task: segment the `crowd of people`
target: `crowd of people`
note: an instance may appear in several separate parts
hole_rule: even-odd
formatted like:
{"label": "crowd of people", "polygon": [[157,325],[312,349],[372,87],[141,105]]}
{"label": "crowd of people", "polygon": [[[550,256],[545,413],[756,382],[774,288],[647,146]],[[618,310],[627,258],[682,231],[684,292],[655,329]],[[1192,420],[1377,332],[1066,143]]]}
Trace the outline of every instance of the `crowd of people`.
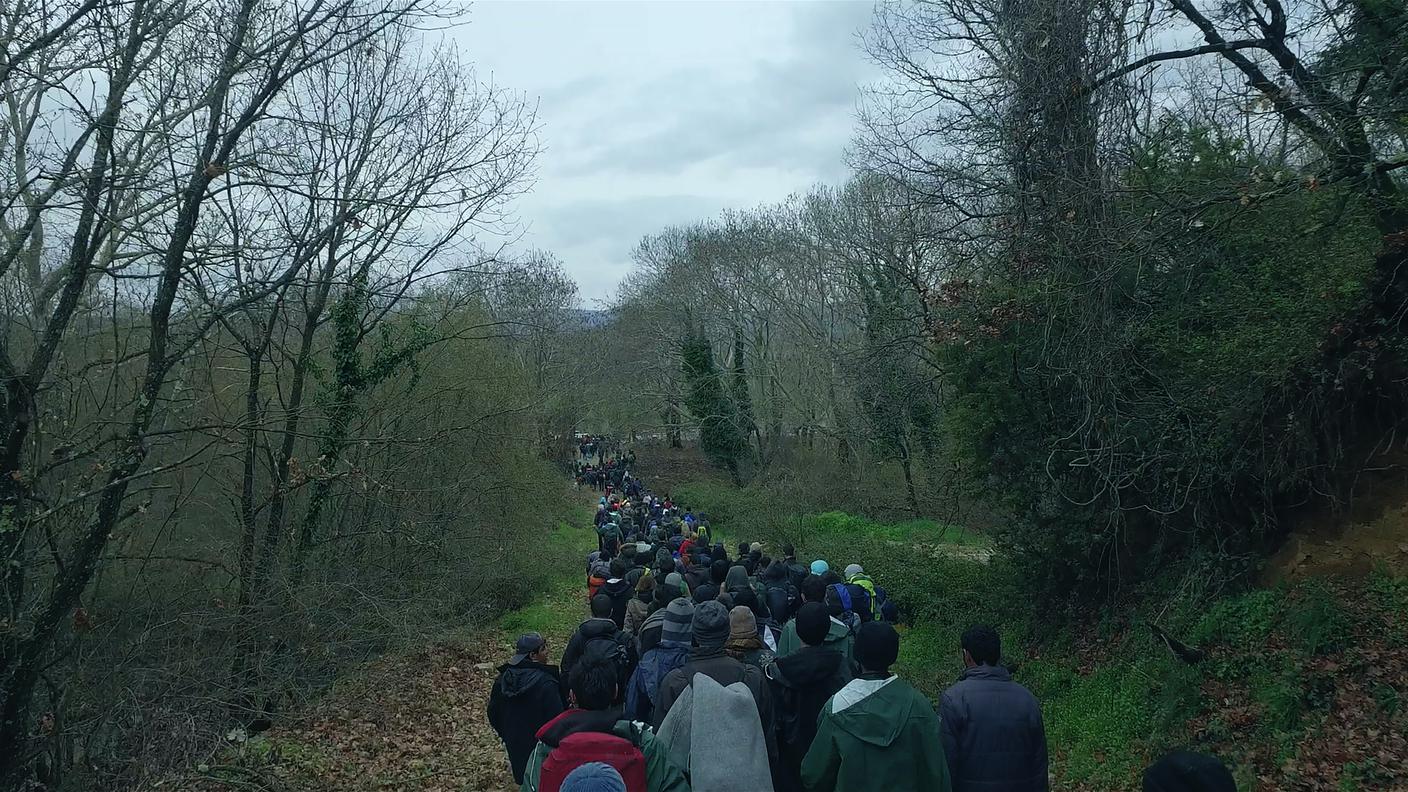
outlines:
{"label": "crowd of people", "polygon": [[[740,543],[733,554],[715,538],[706,516],[646,489],[620,460],[618,478],[598,501],[595,522],[599,546],[586,557],[585,589],[590,614],[563,648],[559,667],[550,666],[548,642],[535,632],[519,637],[514,655],[501,669],[488,705],[490,722],[502,738],[519,792],[802,792],[906,791],[925,792],[1033,792],[1049,789],[1047,746],[1039,702],[1002,664],[1001,638],[992,628],[976,624],[964,632],[957,648],[964,670],[936,705],[893,671],[899,655],[898,610],[875,580],[854,562],[837,573],[825,558],[801,564],[791,544],[770,555],[761,543]],[[1145,792],[1236,792],[1230,775],[1216,757],[1175,752],[1148,769],[1143,779]]]}

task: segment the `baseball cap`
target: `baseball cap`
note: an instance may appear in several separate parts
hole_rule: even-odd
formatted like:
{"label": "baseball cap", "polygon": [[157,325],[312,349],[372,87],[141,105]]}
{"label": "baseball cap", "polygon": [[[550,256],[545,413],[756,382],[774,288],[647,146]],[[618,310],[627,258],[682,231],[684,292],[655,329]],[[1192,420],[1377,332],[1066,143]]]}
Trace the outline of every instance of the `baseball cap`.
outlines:
{"label": "baseball cap", "polygon": [[538,632],[531,632],[520,636],[516,641],[515,650],[516,654],[508,660],[510,665],[517,665],[546,644],[545,640]]}

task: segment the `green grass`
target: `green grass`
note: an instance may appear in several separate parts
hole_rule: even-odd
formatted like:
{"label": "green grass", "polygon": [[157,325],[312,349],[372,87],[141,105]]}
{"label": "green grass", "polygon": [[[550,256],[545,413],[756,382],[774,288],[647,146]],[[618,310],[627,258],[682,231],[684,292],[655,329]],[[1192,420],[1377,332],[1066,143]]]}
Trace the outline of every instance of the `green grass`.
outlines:
{"label": "green grass", "polygon": [[590,526],[589,514],[584,510],[571,521],[560,523],[544,540],[540,551],[545,575],[535,583],[539,589],[527,604],[504,613],[498,620],[498,627],[508,637],[532,631],[541,633],[561,647],[586,615],[585,556],[596,547],[596,535]]}

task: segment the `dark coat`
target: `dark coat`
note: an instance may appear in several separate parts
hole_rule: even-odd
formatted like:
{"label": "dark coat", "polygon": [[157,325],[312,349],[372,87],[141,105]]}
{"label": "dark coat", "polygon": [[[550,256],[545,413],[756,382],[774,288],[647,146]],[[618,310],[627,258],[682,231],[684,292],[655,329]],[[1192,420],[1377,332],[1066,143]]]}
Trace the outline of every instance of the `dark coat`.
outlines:
{"label": "dark coat", "polygon": [[611,619],[593,618],[582,623],[569,641],[564,651],[561,667],[562,678],[567,678],[573,666],[581,657],[589,641],[598,638],[608,638],[624,645],[629,644],[629,638],[625,636]]}
{"label": "dark coat", "polygon": [[606,581],[600,588],[598,593],[610,597],[612,601],[612,620],[618,629],[623,628],[626,610],[635,593],[633,585],[626,578],[613,578]]}
{"label": "dark coat", "polygon": [[779,658],[764,669],[772,688],[777,724],[777,734],[783,769],[779,776],[784,782],[783,790],[801,790],[800,766],[815,737],[818,718],[825,703],[849,681],[850,675],[844,671],[845,656],[840,652],[827,648],[806,646],[795,654]]}
{"label": "dark coat", "polygon": [[558,669],[525,659],[517,665],[502,665],[493,687],[488,706],[488,720],[505,744],[516,783],[521,783],[527,761],[537,743],[536,731],[566,709],[566,697]]}
{"label": "dark coat", "polygon": [[1048,788],[1048,756],[1040,706],[1035,697],[1024,687],[1013,681],[1006,668],[981,665],[965,670],[959,682],[944,691],[940,703],[941,732],[955,792],[1045,792]]}
{"label": "dark coat", "polygon": [[698,673],[706,674],[724,687],[742,681],[750,690],[757,705],[770,759],[777,756],[774,713],[771,693],[760,669],[729,657],[721,647],[707,649],[695,647],[684,665],[668,673],[660,684],[653,717],[653,725],[658,731],[670,708]]}

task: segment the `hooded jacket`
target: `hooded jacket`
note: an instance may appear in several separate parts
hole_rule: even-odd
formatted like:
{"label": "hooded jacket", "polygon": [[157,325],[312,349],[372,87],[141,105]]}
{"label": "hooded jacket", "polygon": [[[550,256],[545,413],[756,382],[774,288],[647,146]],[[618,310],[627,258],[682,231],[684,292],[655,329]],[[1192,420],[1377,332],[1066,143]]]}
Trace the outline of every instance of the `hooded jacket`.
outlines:
{"label": "hooded jacket", "polygon": [[630,602],[634,597],[634,587],[627,579],[623,578],[610,578],[601,586],[598,593],[610,597],[612,601],[612,609],[611,618],[618,629],[623,628],[627,608]]}
{"label": "hooded jacket", "polygon": [[593,639],[603,638],[615,641],[624,645],[629,641],[610,618],[592,618],[582,623],[569,641],[564,650],[561,666],[561,675],[566,678],[575,664],[581,657],[588,643]]}
{"label": "hooded jacket", "polygon": [[539,728],[563,712],[566,707],[566,698],[557,668],[526,660],[516,665],[502,665],[492,690],[487,710],[489,721],[504,743],[516,782],[521,783],[526,763],[537,741],[536,733]]}
{"label": "hooded jacket", "polygon": [[814,740],[801,765],[801,781],[808,792],[867,792],[874,789],[889,792],[951,792],[952,788],[940,738],[939,720],[928,700],[905,681],[893,676],[881,679],[869,676],[851,681],[823,707]]}
{"label": "hooded jacket", "polygon": [[628,602],[626,608],[623,629],[629,634],[634,636],[639,634],[642,627],[649,614],[651,604],[654,597],[654,588],[646,591],[640,592]]}
{"label": "hooded jacket", "polygon": [[965,670],[959,681],[943,693],[940,705],[943,742],[955,790],[959,792],[1045,792],[1048,788],[1048,755],[1040,706],[1033,694],[1012,680],[1007,668],[979,665]]}
{"label": "hooded jacket", "polygon": [[772,689],[782,770],[779,776],[781,790],[800,790],[800,768],[802,760],[815,737],[818,717],[826,702],[848,682],[848,676],[844,671],[845,657],[839,652],[831,649],[804,646],[800,651],[788,657],[778,659],[763,669]]}
{"label": "hooded jacket", "polygon": [[720,648],[694,648],[683,665],[671,672],[662,680],[658,696],[655,701],[654,724],[658,730],[675,701],[691,683],[696,674],[705,674],[724,687],[741,681],[748,687],[754,698],[766,740],[769,758],[777,756],[772,698],[760,668],[744,664],[730,657]]}
{"label": "hooded jacket", "polygon": [[619,718],[619,713],[612,710],[598,711],[570,709],[545,725],[537,733],[537,743],[527,762],[519,792],[538,792],[542,766],[549,753],[571,734],[583,732],[599,732],[613,735],[629,741],[642,753],[646,763],[646,781],[649,792],[689,792],[689,786],[681,770],[670,761],[665,750],[655,739],[652,731],[643,725]]}
{"label": "hooded jacket", "polygon": [[[835,650],[845,658],[840,671],[848,683],[855,675],[853,659],[854,631],[859,625],[850,626],[832,616],[828,633],[821,648]],[[778,642],[777,656],[782,657],[791,656],[801,651],[805,645],[796,634],[796,623],[793,619],[785,625]]]}

